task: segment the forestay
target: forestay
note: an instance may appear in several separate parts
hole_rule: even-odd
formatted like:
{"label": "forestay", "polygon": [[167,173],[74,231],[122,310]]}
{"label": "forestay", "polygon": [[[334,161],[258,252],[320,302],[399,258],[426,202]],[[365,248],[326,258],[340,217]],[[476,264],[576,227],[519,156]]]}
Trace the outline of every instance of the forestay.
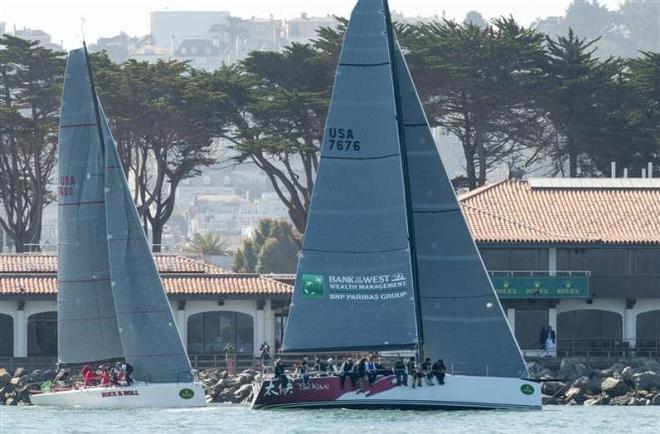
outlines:
{"label": "forestay", "polygon": [[58,240],[58,359],[61,364],[73,364],[105,360],[122,357],[123,353],[118,333],[113,296],[111,290],[106,229],[104,188],[103,152],[99,138],[97,120],[94,109],[92,90],[84,51],[80,49],[70,52],[66,66],[59,133]]}
{"label": "forestay", "polygon": [[285,351],[305,351],[410,348],[417,344],[417,334],[410,251],[400,148],[384,1],[380,0],[361,0],[353,11],[342,50],[324,136],[318,174],[313,194],[291,308],[283,345]]}
{"label": "forestay", "polygon": [[408,163],[410,200],[414,217],[415,251],[418,270],[417,291],[421,308],[424,349],[425,355],[434,359],[443,358],[446,365],[456,373],[511,377],[518,377],[526,373],[524,361],[510,329],[467,225],[433,139],[428,123],[403,56],[397,44],[395,56],[402,120],[404,128],[406,157]]}

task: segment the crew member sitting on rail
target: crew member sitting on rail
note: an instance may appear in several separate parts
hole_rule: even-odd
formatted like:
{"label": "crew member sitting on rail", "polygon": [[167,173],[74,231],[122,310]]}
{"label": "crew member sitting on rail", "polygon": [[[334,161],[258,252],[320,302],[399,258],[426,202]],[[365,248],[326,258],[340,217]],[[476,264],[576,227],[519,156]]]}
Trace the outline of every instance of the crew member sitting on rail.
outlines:
{"label": "crew member sitting on rail", "polygon": [[92,386],[97,385],[98,381],[98,378],[92,368],[91,365],[85,365],[82,369],[81,371],[81,375],[85,386]]}
{"label": "crew member sitting on rail", "polygon": [[282,363],[281,359],[276,359],[274,366],[274,378],[280,380],[280,390],[286,389],[289,381],[287,376],[285,372],[284,366]]}
{"label": "crew member sitting on rail", "polygon": [[432,363],[430,358],[426,358],[424,362],[422,363],[421,368],[422,373],[426,380],[426,384],[429,386],[433,386],[434,384],[433,382]]}
{"label": "crew member sitting on rail", "polygon": [[346,377],[350,378],[352,386],[355,387],[355,380],[354,365],[352,357],[348,357],[341,366],[339,374],[340,380],[340,385],[342,390],[344,387]]}
{"label": "crew member sitting on rail", "polygon": [[372,355],[367,356],[366,367],[366,372],[368,380],[369,386],[371,386],[375,381],[377,377],[377,368],[376,364],[373,359]]}
{"label": "crew member sitting on rail", "polygon": [[100,385],[105,386],[109,386],[111,378],[108,367],[104,366],[100,366]]}
{"label": "crew member sitting on rail", "polygon": [[437,379],[440,385],[444,384],[444,380],[445,376],[446,368],[442,359],[438,359],[435,363],[433,363],[431,370],[433,374]]}

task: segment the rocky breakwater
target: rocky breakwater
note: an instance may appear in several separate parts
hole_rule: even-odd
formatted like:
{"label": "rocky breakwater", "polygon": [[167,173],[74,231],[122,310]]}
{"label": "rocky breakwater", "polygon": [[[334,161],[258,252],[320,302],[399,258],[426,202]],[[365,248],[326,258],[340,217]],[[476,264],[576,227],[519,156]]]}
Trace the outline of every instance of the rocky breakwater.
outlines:
{"label": "rocky breakwater", "polygon": [[247,369],[230,378],[227,371],[217,370],[204,370],[199,372],[199,379],[202,383],[206,392],[207,402],[223,402],[248,404],[252,400],[253,383],[261,381],[261,374],[252,369]]}
{"label": "rocky breakwater", "polygon": [[23,368],[17,368],[13,373],[6,369],[0,367],[0,405],[19,405],[30,404],[29,394],[35,391],[39,391],[41,384],[45,381],[53,380],[57,374],[54,370],[40,371],[42,370],[36,370],[28,374]]}
{"label": "rocky breakwater", "polygon": [[542,397],[544,405],[628,405],[632,406],[655,405],[660,406],[660,362],[653,360],[640,360],[629,364],[623,363],[615,363],[608,367],[600,369],[588,366],[585,362],[580,360],[564,359],[558,371],[549,370],[538,364],[532,366],[536,378],[542,381]]}

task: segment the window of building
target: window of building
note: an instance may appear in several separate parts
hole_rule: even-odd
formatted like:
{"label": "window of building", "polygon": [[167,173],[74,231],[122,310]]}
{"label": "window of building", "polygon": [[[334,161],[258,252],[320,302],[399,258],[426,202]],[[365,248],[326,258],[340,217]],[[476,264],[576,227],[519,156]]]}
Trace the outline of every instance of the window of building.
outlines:
{"label": "window of building", "polygon": [[188,352],[192,354],[221,354],[227,343],[232,343],[238,354],[252,354],[254,349],[253,334],[253,321],[251,316],[246,314],[226,311],[214,311],[196,314],[189,317],[187,333],[188,339]]}
{"label": "window of building", "polygon": [[642,313],[637,316],[636,327],[636,335],[638,346],[657,345],[660,351],[660,310],[654,310],[652,311]]}
{"label": "window of building", "polygon": [[27,325],[28,337],[28,356],[57,356],[57,312],[52,311],[36,314],[29,316]]}
{"label": "window of building", "polygon": [[521,349],[527,350],[542,349],[540,336],[542,328],[549,324],[549,315],[547,309],[526,310],[520,309],[516,309],[515,314],[515,332],[516,338]]}
{"label": "window of building", "polygon": [[622,337],[622,315],[609,311],[584,309],[560,313],[557,317],[557,347],[559,351],[565,350],[577,355],[581,353],[595,355],[600,351],[604,353],[621,345]]}
{"label": "window of building", "polygon": [[640,249],[635,252],[636,262],[636,274],[649,276],[650,275],[656,276],[660,274],[660,249]]}
{"label": "window of building", "polygon": [[0,356],[13,356],[13,337],[14,333],[13,318],[9,315],[4,314],[0,314]]}

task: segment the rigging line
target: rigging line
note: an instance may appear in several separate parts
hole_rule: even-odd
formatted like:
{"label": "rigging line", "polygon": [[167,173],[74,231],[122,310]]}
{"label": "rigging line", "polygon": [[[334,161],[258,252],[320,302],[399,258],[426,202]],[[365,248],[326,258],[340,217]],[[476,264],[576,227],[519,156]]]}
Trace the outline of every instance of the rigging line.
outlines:
{"label": "rigging line", "polygon": [[419,274],[415,244],[414,219],[409,178],[409,170],[407,162],[405,135],[405,128],[403,124],[401,97],[397,71],[398,61],[395,57],[395,51],[396,45],[391,16],[389,8],[388,0],[383,0],[385,15],[386,35],[389,53],[390,62],[395,104],[395,117],[397,125],[400,152],[401,156],[402,179],[404,188],[407,219],[406,219],[408,231],[412,277],[412,287],[414,296],[415,316],[417,331],[418,348],[417,355],[421,360],[424,356],[424,345],[423,322],[421,314],[421,305],[419,287]]}
{"label": "rigging line", "polygon": [[404,251],[410,249],[406,245],[405,247],[395,248],[390,249],[370,250],[330,250],[320,249],[304,248],[302,251],[304,252],[327,253],[339,253],[352,254],[387,253],[391,252]]}

